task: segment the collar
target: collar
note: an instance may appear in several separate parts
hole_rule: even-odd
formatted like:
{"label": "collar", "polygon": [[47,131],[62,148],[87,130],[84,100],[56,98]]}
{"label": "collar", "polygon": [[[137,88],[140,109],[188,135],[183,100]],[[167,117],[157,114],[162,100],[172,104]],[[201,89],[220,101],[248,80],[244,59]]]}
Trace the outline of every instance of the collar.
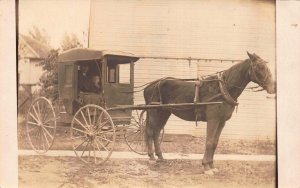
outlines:
{"label": "collar", "polygon": [[219,86],[220,90],[222,95],[226,101],[227,102],[233,106],[237,106],[239,103],[232,98],[227,89],[225,85],[223,84],[225,83],[223,79],[222,78],[222,74],[217,74]]}

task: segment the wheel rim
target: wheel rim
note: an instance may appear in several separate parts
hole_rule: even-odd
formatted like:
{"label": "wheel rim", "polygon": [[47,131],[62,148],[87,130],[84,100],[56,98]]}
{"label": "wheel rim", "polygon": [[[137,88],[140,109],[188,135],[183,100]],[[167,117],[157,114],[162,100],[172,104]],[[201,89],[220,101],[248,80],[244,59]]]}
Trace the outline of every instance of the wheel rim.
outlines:
{"label": "wheel rim", "polygon": [[[142,155],[146,155],[147,153],[147,146],[145,142],[145,138],[146,118],[146,110],[142,111],[139,117],[139,122],[137,123],[133,123],[126,131],[125,136],[124,134],[125,140],[129,148],[134,152]],[[164,129],[161,130],[159,141],[160,139],[160,145],[162,141],[164,133]]]}
{"label": "wheel rim", "polygon": [[42,97],[33,101],[33,102],[29,108],[27,115],[26,125],[27,137],[32,148],[38,153],[44,153],[48,151],[51,147],[53,144],[55,138],[56,128],[56,118],[54,110],[51,101],[43,97]]}
{"label": "wheel rim", "polygon": [[115,127],[112,120],[110,116],[105,109],[99,106],[90,104],[83,107],[78,110],[75,114],[72,120],[70,133],[74,152],[75,152],[76,156],[80,158],[80,160],[86,163],[92,163],[99,164],[103,163],[108,160],[113,150],[115,142]]}

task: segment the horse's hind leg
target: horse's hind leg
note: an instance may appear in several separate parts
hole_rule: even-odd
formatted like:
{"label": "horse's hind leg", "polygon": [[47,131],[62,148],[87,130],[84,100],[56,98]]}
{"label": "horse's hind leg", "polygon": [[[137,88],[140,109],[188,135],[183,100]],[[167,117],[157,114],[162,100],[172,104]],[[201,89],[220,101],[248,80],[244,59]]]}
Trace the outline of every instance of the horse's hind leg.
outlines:
{"label": "horse's hind leg", "polygon": [[159,160],[163,160],[163,156],[160,147],[160,142],[159,138],[161,130],[163,129],[169,118],[171,114],[169,111],[165,110],[158,110],[158,116],[156,124],[156,128],[154,130],[154,139],[155,153],[157,156]]}
{"label": "horse's hind leg", "polygon": [[147,149],[148,155],[150,160],[155,160],[155,158],[153,152],[153,134],[154,136],[153,126],[150,122],[150,115],[151,117],[150,109],[147,113],[146,119],[145,136],[145,143],[147,147]]}
{"label": "horse's hind leg", "polygon": [[152,141],[154,141],[155,151],[155,153],[158,157],[158,159],[163,159],[161,150],[160,148],[159,137],[161,129],[163,128],[167,121],[170,115],[171,115],[170,112],[169,112],[165,110],[149,110],[147,114],[146,136],[146,142],[148,149],[148,154],[150,158],[150,160],[153,160],[154,158],[153,150],[152,145]]}

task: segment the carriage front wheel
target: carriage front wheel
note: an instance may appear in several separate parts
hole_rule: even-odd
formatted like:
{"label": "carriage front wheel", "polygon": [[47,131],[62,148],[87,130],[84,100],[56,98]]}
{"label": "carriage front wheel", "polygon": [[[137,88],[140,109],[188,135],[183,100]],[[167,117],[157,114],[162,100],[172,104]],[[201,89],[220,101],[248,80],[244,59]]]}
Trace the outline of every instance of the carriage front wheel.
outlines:
{"label": "carriage front wheel", "polygon": [[[146,155],[147,153],[147,147],[145,141],[145,137],[146,119],[147,111],[145,110],[143,110],[140,115],[139,118],[139,122],[135,123],[132,124],[126,131],[124,135],[125,139],[125,141],[128,146],[132,151],[141,155]],[[162,129],[160,133],[159,142],[161,144],[164,134],[164,129]]]}
{"label": "carriage front wheel", "polygon": [[108,160],[112,153],[114,147],[115,141],[115,127],[111,117],[106,110],[101,107],[97,105],[92,104],[88,104],[80,108],[75,114],[72,120],[70,134],[74,151],[77,157],[79,157],[83,162],[88,163],[101,164]]}
{"label": "carriage front wheel", "polygon": [[29,142],[32,148],[38,153],[44,153],[48,151],[51,147],[54,141],[56,130],[56,117],[51,101],[44,97],[40,97],[36,99],[35,99],[32,103],[28,110],[26,121],[26,131]]}

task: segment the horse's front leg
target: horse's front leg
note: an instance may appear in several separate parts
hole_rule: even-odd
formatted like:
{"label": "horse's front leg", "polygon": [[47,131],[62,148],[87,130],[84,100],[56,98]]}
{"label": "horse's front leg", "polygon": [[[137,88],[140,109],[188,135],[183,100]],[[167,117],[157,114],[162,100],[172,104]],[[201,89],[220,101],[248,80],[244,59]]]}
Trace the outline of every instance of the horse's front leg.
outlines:
{"label": "horse's front leg", "polygon": [[213,175],[214,173],[210,165],[213,165],[213,159],[215,143],[215,138],[219,124],[219,121],[217,120],[210,120],[208,121],[207,122],[207,127],[206,140],[206,144],[204,156],[202,162],[202,164],[204,168],[204,173],[209,175]]}
{"label": "horse's front leg", "polygon": [[[218,144],[221,133],[225,125],[225,121],[221,121],[219,124],[218,128],[217,129],[215,137],[214,135],[213,150],[213,156],[214,158],[214,154]],[[210,170],[211,168],[213,172],[219,172],[219,171],[214,165],[213,161],[209,164]]]}

